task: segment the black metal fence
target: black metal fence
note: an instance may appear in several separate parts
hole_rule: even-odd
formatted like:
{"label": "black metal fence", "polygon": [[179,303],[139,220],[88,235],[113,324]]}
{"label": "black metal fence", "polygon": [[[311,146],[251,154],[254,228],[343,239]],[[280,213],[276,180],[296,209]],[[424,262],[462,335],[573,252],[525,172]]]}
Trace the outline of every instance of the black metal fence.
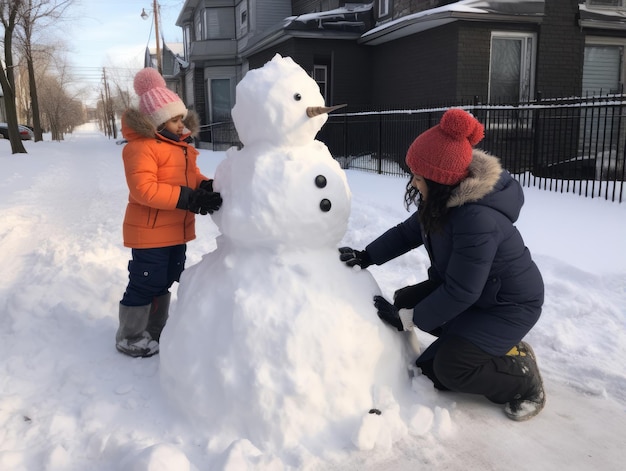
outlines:
{"label": "black metal fence", "polygon": [[[505,168],[525,186],[535,186],[552,191],[571,192],[590,197],[602,197],[608,200],[621,202],[625,199],[626,125],[626,95],[607,96],[572,99],[547,100],[517,105],[483,105],[478,103],[460,106],[475,115],[485,126],[485,139],[477,146],[500,158]],[[437,124],[448,107],[411,110],[369,111],[331,114],[317,138],[325,143],[342,167],[393,175],[406,176],[409,172],[404,161],[406,150],[417,135]]]}
{"label": "black metal fence", "polygon": [[[504,167],[525,186],[534,186],[551,191],[570,192],[589,197],[602,197],[608,200],[621,202],[625,200],[626,160],[626,95],[606,96],[551,100],[544,100],[516,105],[484,105],[476,102],[459,106],[475,115],[485,126],[485,139],[477,146],[500,158]],[[376,111],[355,111],[343,113],[332,113],[317,137],[329,147],[330,151],[343,167],[390,175],[407,176],[409,172],[404,160],[407,149],[416,136],[438,123],[442,115],[450,106],[424,109]],[[231,121],[210,126],[214,150],[222,150],[232,145],[241,145]]]}

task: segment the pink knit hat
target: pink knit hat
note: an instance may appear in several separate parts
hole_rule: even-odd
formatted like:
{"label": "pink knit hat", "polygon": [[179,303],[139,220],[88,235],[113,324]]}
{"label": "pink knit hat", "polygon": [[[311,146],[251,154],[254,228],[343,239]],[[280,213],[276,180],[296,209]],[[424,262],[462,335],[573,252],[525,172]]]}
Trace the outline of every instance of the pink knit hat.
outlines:
{"label": "pink knit hat", "polygon": [[425,178],[441,184],[455,185],[468,176],[468,168],[472,160],[472,147],[482,140],[484,136],[484,126],[470,114],[462,109],[455,108],[447,111],[443,116],[439,124],[420,134],[409,147],[406,157],[406,162],[413,174],[421,175]]}
{"label": "pink knit hat", "polygon": [[139,104],[139,111],[148,117],[154,126],[157,127],[176,116],[182,115],[184,119],[187,114],[187,108],[177,94],[166,87],[165,81],[156,69],[152,68],[145,68],[136,74],[134,81],[134,89],[140,99]]}

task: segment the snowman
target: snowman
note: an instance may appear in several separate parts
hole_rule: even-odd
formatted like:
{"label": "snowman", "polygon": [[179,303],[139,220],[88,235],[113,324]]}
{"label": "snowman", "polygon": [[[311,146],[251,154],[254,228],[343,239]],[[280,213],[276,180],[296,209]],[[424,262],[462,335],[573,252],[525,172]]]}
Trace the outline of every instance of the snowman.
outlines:
{"label": "snowman", "polygon": [[215,172],[214,188],[223,195],[223,207],[212,216],[220,231],[216,249],[182,274],[176,310],[163,333],[160,346],[161,383],[168,399],[211,438],[210,449],[223,450],[242,440],[264,453],[298,449],[317,454],[321,450],[362,444],[359,434],[372,431],[363,429],[373,415],[383,420],[386,409],[396,409],[398,396],[410,386],[406,367],[411,358],[398,343],[397,334],[379,320],[371,299],[381,291],[368,271],[349,268],[339,261],[337,248],[347,229],[351,196],[345,175],[324,144],[314,138],[333,108],[326,108],[317,84],[290,58],[277,55],[261,68],[249,71],[237,87],[232,117],[244,147],[229,149]]}

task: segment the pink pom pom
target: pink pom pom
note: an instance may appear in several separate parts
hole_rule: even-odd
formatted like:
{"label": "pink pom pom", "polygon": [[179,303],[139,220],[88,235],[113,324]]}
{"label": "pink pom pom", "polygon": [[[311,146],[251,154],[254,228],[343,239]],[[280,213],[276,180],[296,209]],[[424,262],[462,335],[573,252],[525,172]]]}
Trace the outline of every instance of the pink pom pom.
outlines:
{"label": "pink pom pom", "polygon": [[478,143],[484,136],[484,126],[470,114],[462,109],[454,108],[447,111],[443,116],[440,123],[440,128],[448,135],[456,139],[467,138],[472,146]]}
{"label": "pink pom pom", "polygon": [[157,88],[166,88],[166,82],[156,69],[152,68],[145,68],[137,73],[134,79],[134,88],[136,93],[140,96],[152,89]]}

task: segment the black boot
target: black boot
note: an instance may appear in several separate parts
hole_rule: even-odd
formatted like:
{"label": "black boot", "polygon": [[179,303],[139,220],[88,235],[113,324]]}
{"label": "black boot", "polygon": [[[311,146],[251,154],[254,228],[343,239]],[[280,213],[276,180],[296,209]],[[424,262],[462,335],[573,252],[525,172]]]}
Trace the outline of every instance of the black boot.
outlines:
{"label": "black boot", "polygon": [[169,316],[169,308],[171,296],[169,292],[167,294],[156,297],[153,300],[146,330],[156,342],[159,342],[161,334]]}
{"label": "black boot", "polygon": [[505,404],[504,413],[511,419],[517,421],[525,421],[537,415],[543,408],[546,401],[546,397],[541,376],[537,364],[535,355],[530,345],[525,342],[521,342],[507,353],[507,356],[512,357],[514,361],[528,379],[528,389],[522,394],[517,394],[514,399]]}

